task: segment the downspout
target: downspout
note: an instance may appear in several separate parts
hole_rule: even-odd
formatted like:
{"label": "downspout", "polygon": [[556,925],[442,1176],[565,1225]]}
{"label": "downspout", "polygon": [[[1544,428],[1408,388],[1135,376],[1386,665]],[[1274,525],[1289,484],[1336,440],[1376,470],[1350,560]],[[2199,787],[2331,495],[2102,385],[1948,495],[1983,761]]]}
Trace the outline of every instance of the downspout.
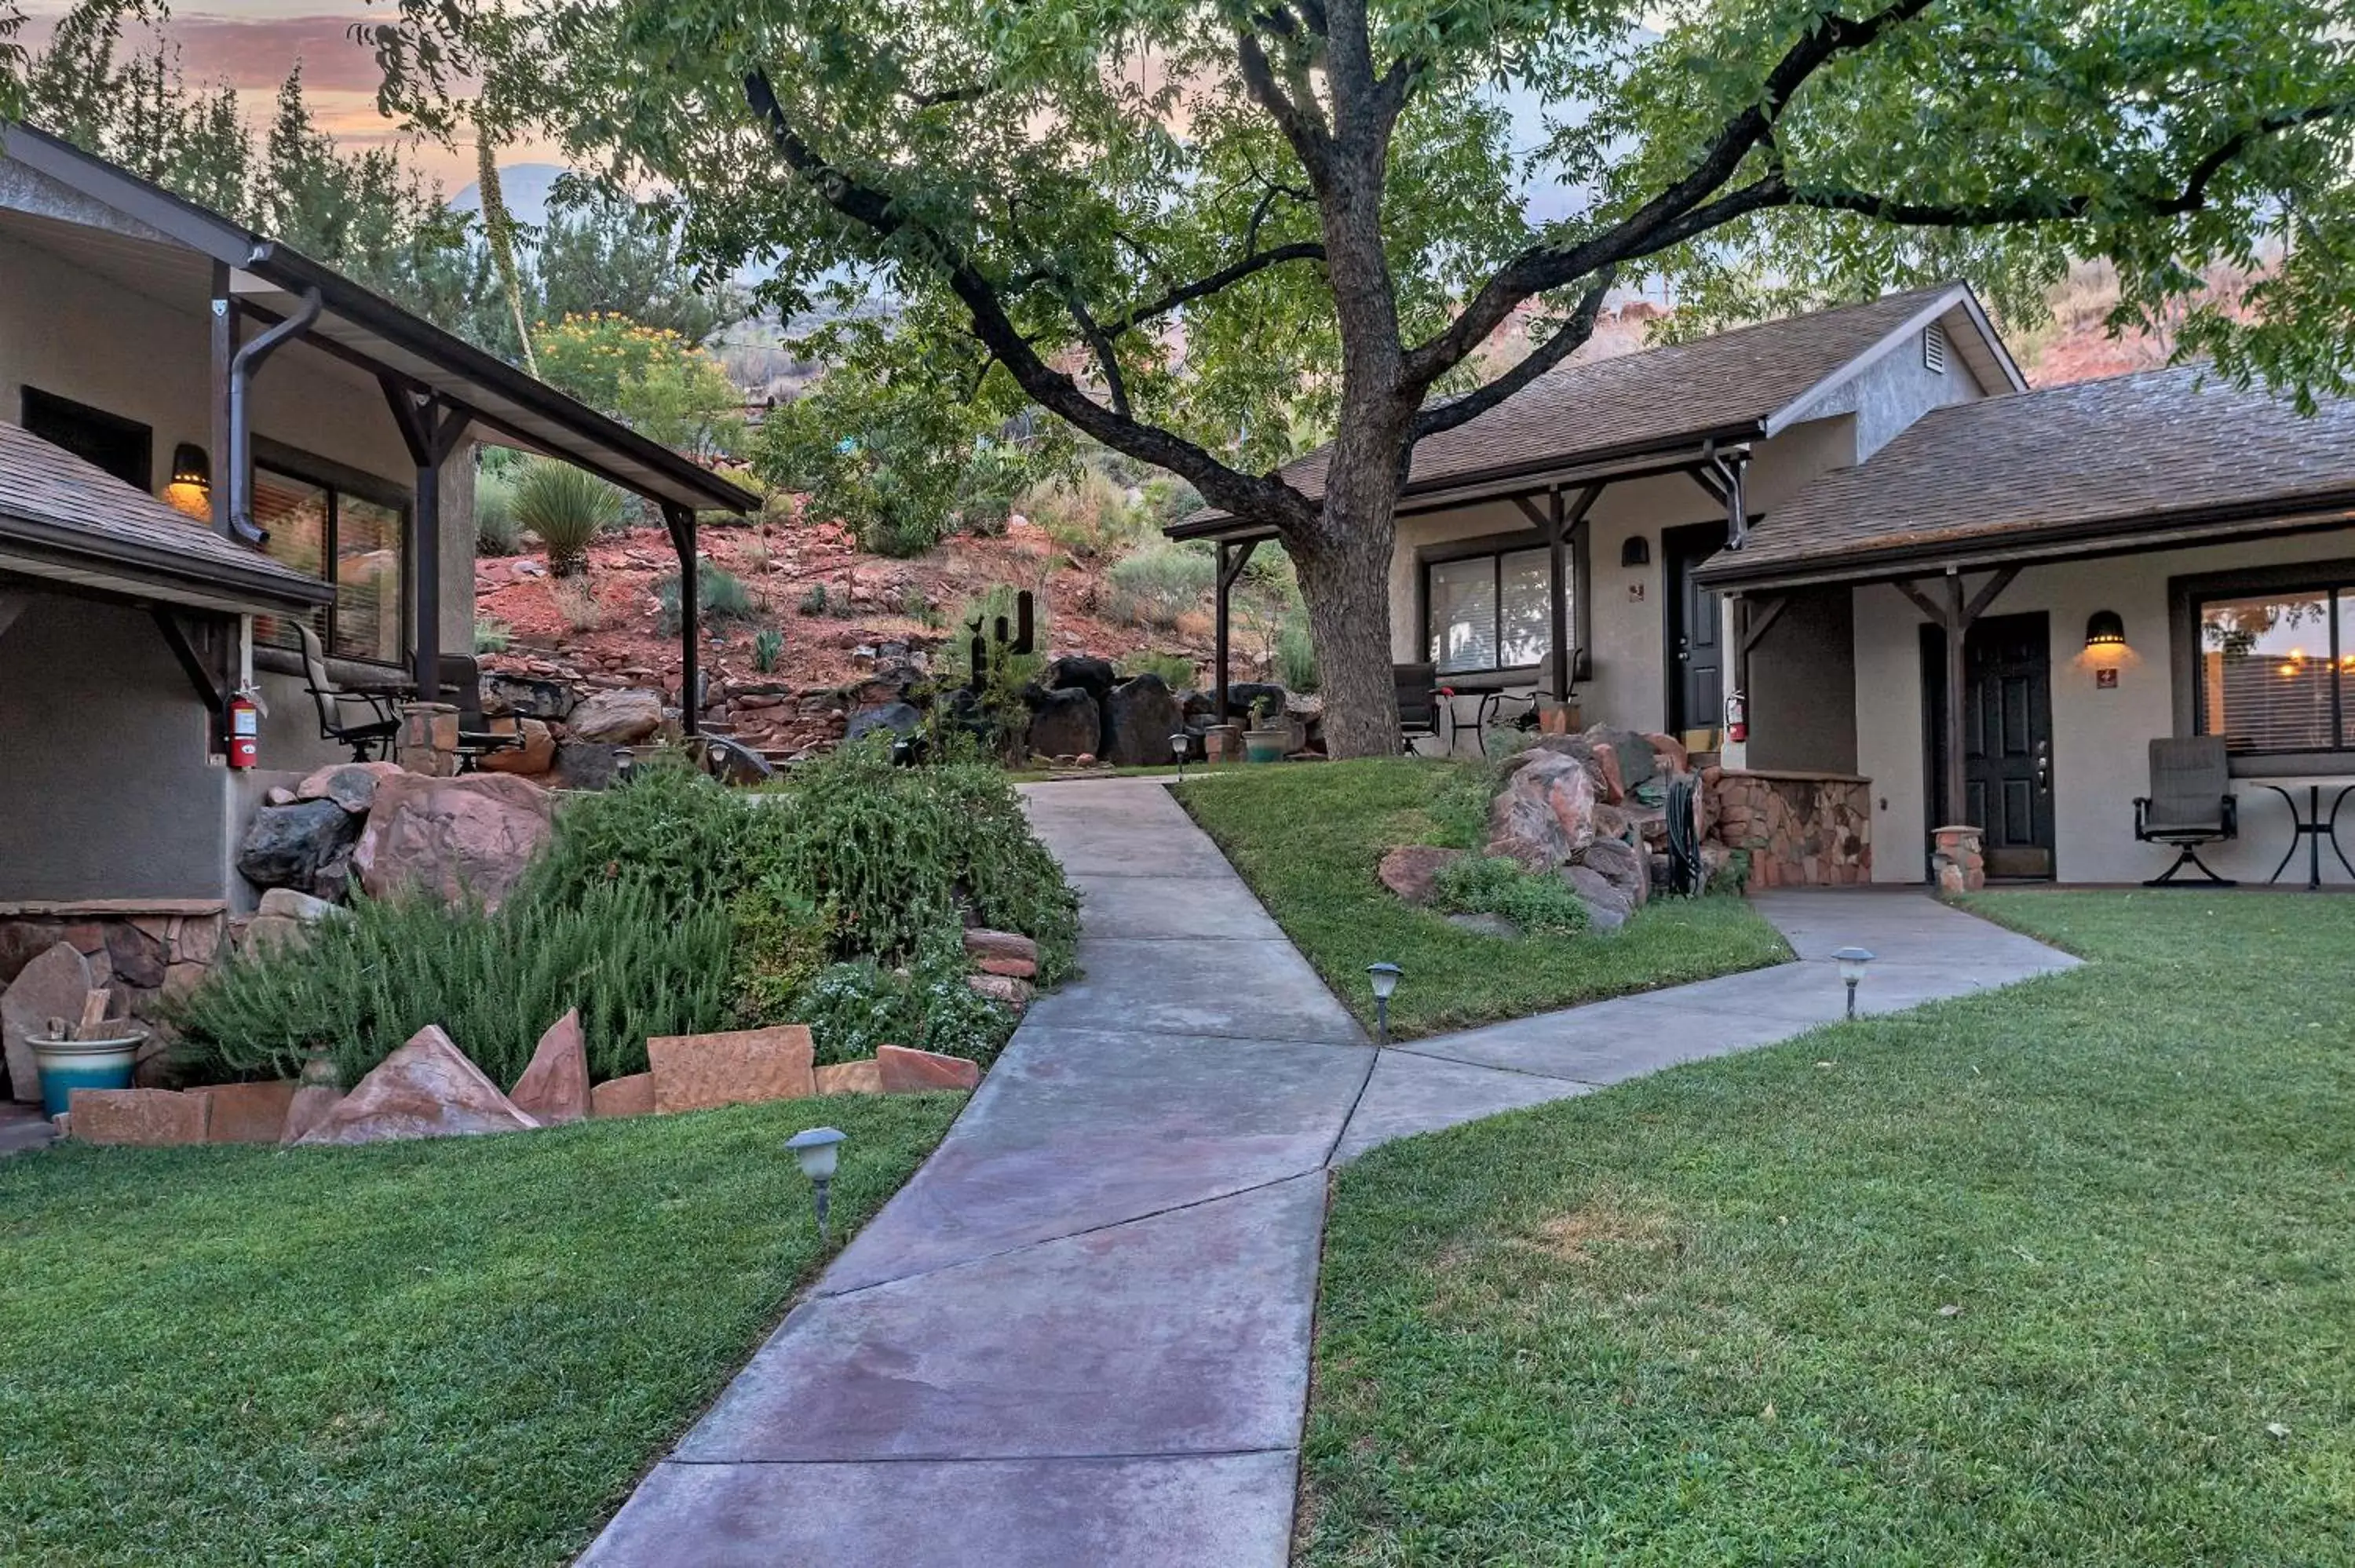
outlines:
{"label": "downspout", "polygon": [[306,290],[295,313],[240,348],[229,363],[228,384],[229,448],[226,459],[229,491],[229,526],[232,537],[257,547],[266,543],[269,534],[255,524],[252,514],[250,379],[261,362],[284,343],[302,334],[319,318],[323,306],[321,293],[314,288]]}

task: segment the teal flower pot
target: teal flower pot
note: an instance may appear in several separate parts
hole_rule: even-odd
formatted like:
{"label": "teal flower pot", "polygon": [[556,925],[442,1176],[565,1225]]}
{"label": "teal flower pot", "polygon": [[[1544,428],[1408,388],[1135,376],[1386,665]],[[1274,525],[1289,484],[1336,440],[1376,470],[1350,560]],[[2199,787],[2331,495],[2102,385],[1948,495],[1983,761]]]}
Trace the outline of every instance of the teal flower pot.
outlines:
{"label": "teal flower pot", "polygon": [[1291,739],[1289,727],[1282,729],[1249,730],[1243,736],[1246,758],[1250,763],[1268,763],[1283,761]]}
{"label": "teal flower pot", "polygon": [[44,1114],[53,1117],[69,1112],[73,1089],[120,1089],[131,1087],[137,1050],[146,1037],[144,1029],[126,1036],[100,1040],[36,1040],[31,1042],[39,1075]]}

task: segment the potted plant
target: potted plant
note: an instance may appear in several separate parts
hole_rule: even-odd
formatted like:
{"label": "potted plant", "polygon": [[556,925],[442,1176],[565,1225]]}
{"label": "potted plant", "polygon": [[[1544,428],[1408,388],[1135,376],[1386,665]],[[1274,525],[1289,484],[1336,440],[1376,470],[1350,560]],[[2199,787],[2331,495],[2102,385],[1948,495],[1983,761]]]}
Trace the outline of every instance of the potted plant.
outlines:
{"label": "potted plant", "polygon": [[131,1087],[138,1048],[147,1038],[146,1027],[128,1020],[108,1020],[69,1033],[60,1021],[52,1021],[48,1036],[31,1041],[41,1088],[44,1114],[54,1117],[68,1112],[73,1089],[120,1089]]}
{"label": "potted plant", "polygon": [[1251,705],[1253,726],[1243,735],[1246,760],[1255,763],[1280,761],[1292,748],[1293,736],[1290,723],[1283,715],[1273,698],[1263,694]]}

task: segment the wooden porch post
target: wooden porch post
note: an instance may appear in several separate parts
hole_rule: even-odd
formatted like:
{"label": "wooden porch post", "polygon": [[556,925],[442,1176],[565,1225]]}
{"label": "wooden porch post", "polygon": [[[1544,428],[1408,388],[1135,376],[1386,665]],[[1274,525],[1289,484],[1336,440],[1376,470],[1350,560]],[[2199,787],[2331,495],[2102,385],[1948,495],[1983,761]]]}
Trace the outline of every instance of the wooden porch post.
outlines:
{"label": "wooden porch post", "polygon": [[440,488],[442,466],[470,420],[470,412],[431,395],[421,399],[404,384],[388,376],[379,379],[404,440],[416,465],[414,504],[412,508],[410,568],[414,578],[413,678],[420,702],[440,702],[442,689],[440,616],[441,602]]}
{"label": "wooden porch post", "polygon": [[662,511],[680,564],[681,719],[683,732],[691,738],[699,734],[701,692],[699,664],[700,580],[698,556],[698,525],[694,509],[673,503],[663,503]]}
{"label": "wooden porch post", "polygon": [[1216,685],[1213,712],[1217,724],[1230,723],[1231,647],[1231,600],[1232,589],[1255,550],[1257,540],[1244,540],[1238,543],[1221,540],[1217,545],[1218,559],[1215,595],[1214,676]]}
{"label": "wooden porch post", "polygon": [[208,498],[212,530],[225,538],[233,537],[229,524],[231,489],[226,468],[235,460],[229,409],[229,368],[239,345],[239,317],[237,305],[230,292],[229,270],[224,263],[214,264],[209,321],[209,458],[212,468],[212,482]]}
{"label": "wooden porch post", "polygon": [[1571,635],[1570,594],[1572,569],[1569,546],[1606,486],[1599,481],[1582,488],[1574,503],[1566,504],[1564,490],[1558,484],[1548,489],[1546,508],[1541,512],[1524,496],[1512,497],[1516,506],[1539,528],[1549,552],[1550,649],[1547,664],[1551,699],[1566,703],[1571,696],[1576,653]]}
{"label": "wooden porch post", "polygon": [[1945,632],[1945,657],[1944,736],[1945,762],[1941,800],[1945,824],[1964,823],[1966,785],[1964,752],[1966,682],[1965,654],[1968,630],[2018,575],[2017,566],[1998,569],[1966,604],[1960,570],[1949,570],[1945,577],[1944,603],[1932,599],[1912,581],[1899,580],[1892,584]]}

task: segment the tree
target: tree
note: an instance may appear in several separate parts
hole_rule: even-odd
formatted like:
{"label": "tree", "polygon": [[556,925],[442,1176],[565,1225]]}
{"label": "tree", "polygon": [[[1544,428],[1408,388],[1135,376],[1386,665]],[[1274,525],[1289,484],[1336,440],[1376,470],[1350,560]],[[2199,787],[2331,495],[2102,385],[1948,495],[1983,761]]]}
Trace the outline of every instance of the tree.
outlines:
{"label": "tree", "polygon": [[[2232,377],[2336,392],[2355,361],[2355,153],[2348,132],[2355,75],[2340,0],[1039,0],[1011,7],[932,0],[543,0],[527,6],[400,0],[400,20],[374,31],[388,104],[426,128],[446,122],[458,72],[476,72],[498,113],[548,126],[617,180],[658,180],[678,194],[691,251],[709,261],[772,258],[787,297],[856,268],[961,312],[961,328],[1039,404],[1103,444],[1180,474],[1220,508],[1274,529],[1298,568],[1328,699],[1327,733],[1340,754],[1385,752],[1394,737],[1385,581],[1397,496],[1412,444],[1495,407],[1578,348],[1614,281],[1647,272],[1673,279],[1697,318],[1859,294],[1960,270],[2015,312],[2074,254],[2113,260],[2125,285],[2119,320],[2146,320],[2194,292],[2199,268],[2219,259],[2266,269],[2238,317],[2193,297],[2179,342]],[[1265,469],[1286,396],[1303,387],[1330,403],[1335,431],[1320,503]],[[1514,311],[1536,300],[1550,323],[1526,359],[1473,388],[1472,355]],[[1550,137],[1524,164],[1494,107],[1500,86],[1552,104]],[[1533,176],[1584,196],[1568,217],[1535,225],[1515,195]]]}
{"label": "tree", "polygon": [[683,256],[662,212],[614,193],[589,190],[577,200],[552,206],[538,238],[533,260],[542,318],[616,314],[675,334],[690,344],[702,345],[746,314],[742,300],[726,285],[708,286]]}
{"label": "tree", "polygon": [[677,334],[643,324],[620,314],[568,316],[554,325],[536,329],[538,365],[546,380],[581,401],[627,423],[654,440],[699,457],[733,454],[743,443],[741,397],[707,352],[687,343]]}

